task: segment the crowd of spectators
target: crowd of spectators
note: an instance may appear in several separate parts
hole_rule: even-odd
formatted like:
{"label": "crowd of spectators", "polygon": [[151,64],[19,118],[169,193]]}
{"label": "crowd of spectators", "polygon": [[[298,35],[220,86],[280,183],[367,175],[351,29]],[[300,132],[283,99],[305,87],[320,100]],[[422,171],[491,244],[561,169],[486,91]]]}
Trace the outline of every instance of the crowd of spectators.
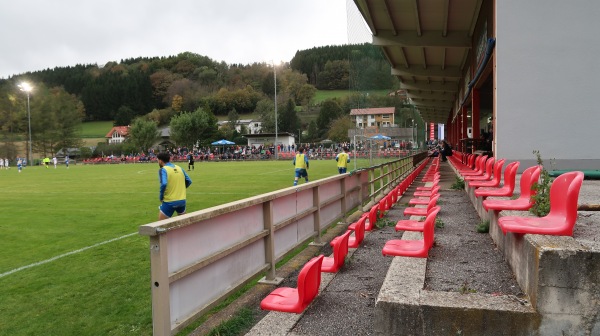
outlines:
{"label": "crowd of spectators", "polygon": [[[274,158],[275,146],[262,146],[226,145],[224,146],[216,146],[195,148],[191,151],[195,161],[220,161],[243,160],[266,160]],[[280,158],[293,158],[299,145],[306,148],[306,153],[310,159],[332,159],[345,147],[349,148],[349,153],[352,157],[355,150],[355,144],[348,142],[340,143],[302,143],[297,145],[277,146]],[[393,142],[389,143],[385,142],[380,143],[365,141],[357,141],[356,150],[358,156],[364,156],[372,150],[372,155],[381,156],[398,156],[405,155],[409,147],[403,143],[397,145]],[[156,150],[150,150],[146,153],[141,153],[117,156],[113,155],[104,155],[98,158],[83,159],[83,164],[110,163],[139,163],[156,162]],[[172,156],[172,161],[179,162],[187,161],[190,150],[185,147],[175,147],[168,149]]]}

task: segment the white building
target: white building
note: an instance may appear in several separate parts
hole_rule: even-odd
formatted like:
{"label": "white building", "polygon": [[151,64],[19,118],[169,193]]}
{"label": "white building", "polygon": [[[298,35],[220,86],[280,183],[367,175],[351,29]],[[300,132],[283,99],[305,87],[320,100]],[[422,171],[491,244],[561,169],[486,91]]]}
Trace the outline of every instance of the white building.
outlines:
{"label": "white building", "polygon": [[[242,129],[242,126],[245,126],[246,130],[247,130],[248,134],[256,134],[260,133],[262,124],[260,121],[251,119],[241,119],[236,122],[235,128],[238,133],[241,133]],[[230,122],[228,121],[219,121],[218,124],[219,129],[225,125],[226,125]]]}
{"label": "white building", "polygon": [[389,127],[394,124],[394,117],[395,107],[385,107],[383,108],[374,108],[352,109],[350,115],[357,128],[370,128]]}
{"label": "white building", "polygon": [[[262,134],[247,134],[243,136],[248,139],[248,146],[253,146],[258,147],[262,145],[267,146],[273,145],[276,141],[275,137],[275,133],[266,133]],[[277,134],[277,143],[278,145],[287,147],[295,144],[294,134],[285,132]]]}

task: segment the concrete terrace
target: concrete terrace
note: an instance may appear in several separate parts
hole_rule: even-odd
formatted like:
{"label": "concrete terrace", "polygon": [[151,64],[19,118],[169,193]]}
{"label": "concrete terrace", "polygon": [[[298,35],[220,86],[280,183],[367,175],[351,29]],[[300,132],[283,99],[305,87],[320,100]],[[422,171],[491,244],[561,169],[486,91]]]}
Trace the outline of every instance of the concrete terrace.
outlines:
{"label": "concrete terrace", "polygon": [[[426,259],[381,256],[381,249],[388,239],[416,239],[421,233],[394,232],[393,225],[397,220],[405,218],[402,214],[416,186],[423,186],[420,176],[384,217],[385,227],[367,233],[364,241],[358,249],[350,249],[345,266],[336,274],[322,273],[322,282],[319,295],[303,314],[295,314],[261,311],[257,305],[275,286],[260,284],[195,331],[193,335],[202,335],[233,315],[240,307],[250,307],[260,319],[246,335],[408,335],[464,334],[469,335],[552,335],[559,330],[568,335],[600,335],[600,318],[597,307],[600,300],[599,281],[578,286],[585,290],[577,290],[582,300],[587,300],[587,312],[579,313],[571,307],[562,312],[539,312],[540,302],[546,300],[537,293],[546,293],[554,297],[545,299],[552,304],[558,304],[552,291],[536,290],[532,299],[529,286],[519,285],[519,275],[515,276],[506,257],[492,237],[497,230],[491,229],[489,234],[477,234],[474,227],[482,221],[465,191],[453,191],[448,189],[455,180],[456,176],[449,163],[442,163],[441,195],[439,205],[443,208],[438,215],[445,227],[436,229],[436,243]],[[599,274],[600,232],[600,213],[580,211],[574,237],[548,237],[527,234],[527,241],[551,241],[559,245],[571,240],[584,245],[590,251],[584,272]],[[314,255],[331,253],[331,247],[310,246],[277,272],[286,279],[280,286],[295,287],[299,269]],[[600,181],[585,180],[580,193],[579,204],[596,204],[600,199]],[[323,239],[327,241],[344,232],[346,225],[357,218],[355,213],[347,221],[328,230]],[[557,269],[546,273],[565,273],[561,265],[555,265]],[[570,246],[555,246],[556,250],[570,251]]]}

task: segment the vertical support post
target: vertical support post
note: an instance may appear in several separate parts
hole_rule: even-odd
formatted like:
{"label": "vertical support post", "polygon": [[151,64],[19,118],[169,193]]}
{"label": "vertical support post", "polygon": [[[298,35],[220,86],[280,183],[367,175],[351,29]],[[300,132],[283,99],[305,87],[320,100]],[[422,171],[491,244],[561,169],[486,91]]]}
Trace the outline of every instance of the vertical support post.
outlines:
{"label": "vertical support post", "polygon": [[471,103],[472,109],[472,124],[471,126],[473,130],[473,139],[479,139],[480,137],[480,90],[475,88],[472,91],[472,105]]}
{"label": "vertical support post", "polygon": [[150,250],[151,272],[152,313],[153,329],[153,335],[158,335],[163,336],[171,335],[170,297],[169,292],[168,261],[167,251],[168,243],[167,234],[161,234],[154,236],[150,236]]}
{"label": "vertical support post", "polygon": [[319,186],[316,186],[312,189],[313,193],[313,206],[317,208],[317,209],[314,213],[314,230],[316,231],[316,235],[313,244],[321,245],[322,244],[321,239],[321,227],[320,212],[321,208],[320,203]]}
{"label": "vertical support post", "polygon": [[340,189],[341,193],[343,196],[341,200],[342,224],[346,224],[347,204],[346,183],[346,179],[340,179]]}
{"label": "vertical support post", "polygon": [[[463,139],[468,138],[467,133],[467,108],[463,106],[462,109],[461,114],[462,112],[461,120],[462,120],[461,124],[462,128],[461,132],[462,136]],[[467,149],[466,144],[467,146],[467,142],[465,139],[464,144],[464,150],[462,151],[466,152]]]}
{"label": "vertical support post", "polygon": [[383,194],[385,191],[385,187],[384,170],[384,166],[386,165],[380,165],[379,168],[379,179],[380,183],[379,188]]}
{"label": "vertical support post", "polygon": [[265,276],[265,280],[270,281],[275,280],[276,276],[276,261],[274,244],[275,245],[274,239],[275,239],[273,220],[273,201],[268,201],[263,204],[263,208],[264,228],[268,231],[268,235],[265,242],[265,258],[267,264],[271,265]]}
{"label": "vertical support post", "polygon": [[375,170],[374,168],[370,169],[369,174],[369,176],[370,190],[371,200],[369,200],[374,202],[375,198],[374,192],[375,190],[375,183],[374,179],[375,175]]}

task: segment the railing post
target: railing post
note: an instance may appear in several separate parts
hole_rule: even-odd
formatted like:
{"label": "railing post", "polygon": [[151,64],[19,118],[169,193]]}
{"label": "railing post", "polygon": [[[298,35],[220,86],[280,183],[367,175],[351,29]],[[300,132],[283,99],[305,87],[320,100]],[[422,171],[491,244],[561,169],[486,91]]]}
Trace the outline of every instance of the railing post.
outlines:
{"label": "railing post", "polygon": [[263,203],[263,215],[264,227],[268,232],[265,243],[265,261],[269,264],[269,268],[266,273],[265,277],[259,280],[259,283],[266,283],[278,285],[285,279],[276,277],[276,261],[274,244],[275,238],[275,233],[273,219],[273,201],[271,200]]}
{"label": "railing post", "polygon": [[375,200],[376,196],[374,195],[375,189],[375,180],[374,182],[375,176],[375,169],[373,168],[372,167],[369,171],[369,178],[370,188],[371,186],[370,194],[372,198],[370,201],[371,202],[375,202]]}
{"label": "railing post", "polygon": [[341,184],[340,186],[341,192],[343,196],[341,200],[341,209],[342,215],[341,224],[346,224],[346,219],[347,207],[346,202],[347,198],[346,189],[346,178],[339,180]]}
{"label": "railing post", "polygon": [[168,266],[167,246],[168,242],[166,234],[159,234],[150,237],[151,282],[152,294],[152,307],[153,335],[162,336],[166,336],[171,335],[170,304]]}
{"label": "railing post", "polygon": [[321,210],[319,190],[319,186],[315,186],[312,190],[313,190],[313,206],[316,207],[316,211],[314,213],[314,230],[316,231],[316,235],[312,245],[317,245],[321,246],[325,244],[321,241],[321,227],[320,210]]}

